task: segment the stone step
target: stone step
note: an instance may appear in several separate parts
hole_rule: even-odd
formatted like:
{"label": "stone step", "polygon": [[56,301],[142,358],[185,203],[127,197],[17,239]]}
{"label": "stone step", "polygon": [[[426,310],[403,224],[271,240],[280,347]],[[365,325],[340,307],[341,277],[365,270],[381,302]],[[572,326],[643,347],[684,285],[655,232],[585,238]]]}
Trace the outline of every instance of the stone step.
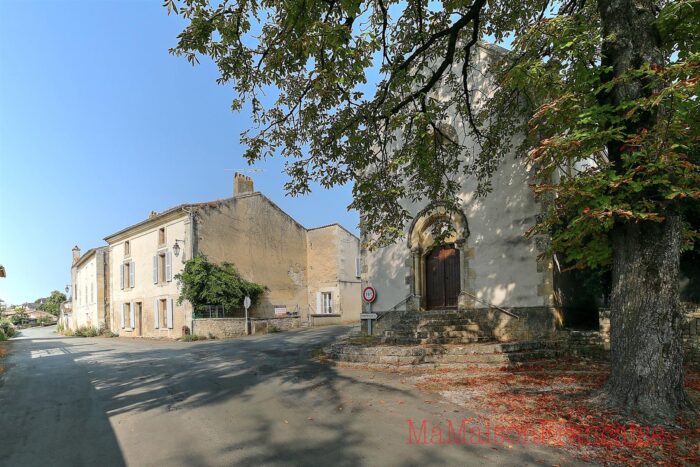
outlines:
{"label": "stone step", "polygon": [[423,345],[405,346],[386,346],[364,347],[333,344],[328,352],[331,357],[339,361],[355,363],[390,365],[431,366],[444,366],[509,367],[524,364],[529,361],[539,361],[553,359],[563,354],[563,347],[554,341],[544,342],[532,342],[500,343],[475,343],[462,345],[432,346]]}
{"label": "stone step", "polygon": [[469,331],[478,332],[480,329],[479,325],[475,323],[455,324],[438,324],[433,323],[426,325],[418,327],[418,330],[435,331],[441,332],[456,331]]}

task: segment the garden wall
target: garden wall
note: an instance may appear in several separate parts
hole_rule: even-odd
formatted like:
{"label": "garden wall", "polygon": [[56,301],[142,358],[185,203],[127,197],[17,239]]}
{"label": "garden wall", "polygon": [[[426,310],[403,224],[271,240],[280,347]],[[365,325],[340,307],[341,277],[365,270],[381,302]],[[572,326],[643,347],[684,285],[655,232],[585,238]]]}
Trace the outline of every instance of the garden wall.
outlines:
{"label": "garden wall", "polygon": [[[208,337],[212,336],[218,339],[233,338],[245,335],[245,318],[203,318],[194,320],[194,327],[193,334],[204,337]],[[265,334],[269,332],[280,331],[284,331],[301,327],[301,321],[299,317],[275,317],[273,318],[250,318],[250,324],[251,334]]]}

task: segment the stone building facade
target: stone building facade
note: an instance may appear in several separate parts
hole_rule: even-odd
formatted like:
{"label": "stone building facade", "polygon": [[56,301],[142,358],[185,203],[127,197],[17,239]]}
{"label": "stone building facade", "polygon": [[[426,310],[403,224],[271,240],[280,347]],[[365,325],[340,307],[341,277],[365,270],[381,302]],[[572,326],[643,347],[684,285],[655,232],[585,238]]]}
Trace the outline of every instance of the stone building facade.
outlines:
{"label": "stone building facade", "polygon": [[99,329],[109,328],[109,313],[110,309],[109,292],[110,283],[109,278],[109,253],[107,247],[94,248],[81,255],[79,247],[75,246],[72,251],[73,255],[73,262],[71,270],[71,306],[67,308],[61,324],[72,331],[82,327],[91,327]]}
{"label": "stone building facade", "polygon": [[[196,333],[196,313],[188,302],[178,305],[179,286],[175,277],[184,267],[187,260],[202,253],[213,263],[231,262],[245,279],[267,286],[267,291],[250,310],[251,317],[264,318],[294,314],[304,321],[319,313],[343,321],[358,320],[360,311],[360,281],[354,269],[350,277],[347,273],[350,264],[354,266],[359,255],[359,239],[336,224],[308,230],[261,193],[254,191],[252,178],[237,174],[234,178],[234,192],[233,197],[204,203],[183,204],[160,213],[152,213],[150,218],[104,238],[109,245],[111,278],[112,328],[122,336],[138,336],[174,338],[182,335],[184,325]],[[313,298],[322,288],[327,295],[322,295],[333,305],[319,310]]]}

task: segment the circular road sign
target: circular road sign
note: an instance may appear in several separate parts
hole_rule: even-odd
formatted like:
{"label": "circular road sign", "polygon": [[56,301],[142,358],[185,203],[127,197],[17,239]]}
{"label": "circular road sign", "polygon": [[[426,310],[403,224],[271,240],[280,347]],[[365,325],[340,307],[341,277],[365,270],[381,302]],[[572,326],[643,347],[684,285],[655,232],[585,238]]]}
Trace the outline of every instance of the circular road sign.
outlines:
{"label": "circular road sign", "polygon": [[376,291],[373,287],[369,286],[364,288],[363,293],[363,300],[367,303],[372,303],[375,301],[376,297]]}

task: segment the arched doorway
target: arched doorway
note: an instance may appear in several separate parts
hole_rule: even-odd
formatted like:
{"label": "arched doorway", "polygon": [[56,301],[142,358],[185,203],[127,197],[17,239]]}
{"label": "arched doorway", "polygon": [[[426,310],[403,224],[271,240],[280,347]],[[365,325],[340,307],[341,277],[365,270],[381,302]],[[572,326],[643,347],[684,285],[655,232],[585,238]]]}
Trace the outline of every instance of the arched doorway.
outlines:
{"label": "arched doorway", "polygon": [[[469,252],[467,245],[469,230],[466,217],[461,209],[451,207],[443,203],[437,202],[426,207],[415,216],[408,231],[407,245],[411,253],[411,258],[409,262],[410,272],[407,278],[412,300],[407,306],[414,310],[448,308],[465,308],[469,306],[470,279]],[[434,233],[439,233],[440,223],[449,223],[454,230],[445,237],[435,238]]]}
{"label": "arched doorway", "polygon": [[433,309],[456,308],[458,304],[458,297],[461,291],[460,280],[460,251],[452,245],[433,248],[426,256],[425,261],[425,272],[426,294],[425,303],[427,309]]}

